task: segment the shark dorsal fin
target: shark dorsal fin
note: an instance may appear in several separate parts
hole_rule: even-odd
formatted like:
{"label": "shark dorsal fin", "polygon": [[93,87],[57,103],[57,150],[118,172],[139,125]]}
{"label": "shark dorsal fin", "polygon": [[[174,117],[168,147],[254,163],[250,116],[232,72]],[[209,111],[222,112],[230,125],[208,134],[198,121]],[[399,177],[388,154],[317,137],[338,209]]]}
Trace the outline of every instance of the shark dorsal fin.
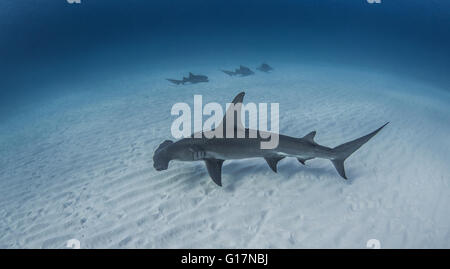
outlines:
{"label": "shark dorsal fin", "polygon": [[216,159],[206,159],[204,160],[209,174],[212,179],[218,186],[222,186],[221,179],[221,173],[222,167],[224,160]]}
{"label": "shark dorsal fin", "polygon": [[301,138],[309,142],[314,143],[315,143],[314,138],[316,134],[316,131],[313,131],[309,133],[303,137]]}
{"label": "shark dorsal fin", "polygon": [[244,130],[245,128],[242,122],[241,116],[243,99],[245,95],[245,92],[241,92],[234,98],[227,110],[220,125],[223,129],[224,135],[226,134],[227,123],[226,119],[228,114],[230,118],[234,116],[234,123],[233,130],[238,130],[236,129]]}

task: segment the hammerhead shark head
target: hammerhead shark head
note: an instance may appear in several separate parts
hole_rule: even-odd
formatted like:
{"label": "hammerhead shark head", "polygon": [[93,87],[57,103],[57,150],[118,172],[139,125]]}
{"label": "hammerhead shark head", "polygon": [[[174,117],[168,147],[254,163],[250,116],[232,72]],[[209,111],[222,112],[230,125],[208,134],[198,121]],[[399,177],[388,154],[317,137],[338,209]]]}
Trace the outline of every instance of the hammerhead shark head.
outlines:
{"label": "hammerhead shark head", "polygon": [[262,64],[258,67],[256,68],[260,71],[268,73],[269,72],[273,70],[273,68],[269,65],[265,63]]}
{"label": "hammerhead shark head", "polygon": [[[341,177],[347,179],[344,167],[344,162],[347,158],[381,130],[387,123],[374,131],[366,135],[333,148],[328,147],[317,144],[314,140],[316,133],[314,130],[301,138],[297,138],[283,135],[279,135],[279,142],[276,148],[270,149],[261,149],[260,142],[268,135],[261,135],[262,131],[258,131],[257,138],[249,138],[249,132],[254,131],[243,127],[240,116],[242,104],[245,93],[241,92],[236,96],[232,102],[235,106],[232,112],[235,120],[232,127],[235,132],[242,128],[245,133],[245,138],[229,138],[224,136],[220,138],[204,135],[210,131],[203,132],[201,138],[197,138],[194,134],[188,138],[184,138],[175,142],[167,140],[160,144],[154,153],[153,160],[155,169],[159,171],[168,169],[169,162],[173,160],[184,161],[204,161],[208,172],[213,181],[218,185],[222,187],[221,176],[222,166],[225,160],[260,157],[264,158],[271,169],[277,173],[277,163],[286,157],[296,157],[300,163],[304,165],[306,161],[316,158],[322,158],[330,160]],[[221,124],[225,133],[226,123],[226,114]],[[230,113],[231,106],[226,113]]]}
{"label": "hammerhead shark head", "polygon": [[221,70],[224,72],[224,73],[230,76],[238,75],[243,76],[248,76],[254,74],[254,72],[249,68],[242,65],[240,65],[240,67],[234,71]]}
{"label": "hammerhead shark head", "polygon": [[182,80],[170,79],[166,79],[169,81],[177,85],[183,84],[183,85],[188,82],[193,84],[203,82],[207,82],[209,81],[207,76],[203,75],[195,75],[190,72],[189,75],[189,77],[183,77],[183,79]]}

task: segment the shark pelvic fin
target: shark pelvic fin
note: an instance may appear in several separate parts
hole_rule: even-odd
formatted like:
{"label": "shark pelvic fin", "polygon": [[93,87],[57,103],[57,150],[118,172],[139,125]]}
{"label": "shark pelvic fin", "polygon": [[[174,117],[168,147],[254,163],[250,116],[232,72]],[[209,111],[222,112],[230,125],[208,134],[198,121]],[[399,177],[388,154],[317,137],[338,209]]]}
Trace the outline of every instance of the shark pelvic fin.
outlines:
{"label": "shark pelvic fin", "polygon": [[204,159],[209,175],[212,179],[218,186],[222,186],[221,179],[221,173],[222,167],[224,160],[214,159]]}
{"label": "shark pelvic fin", "polygon": [[278,157],[270,157],[272,158],[266,157],[264,158],[271,169],[276,173],[277,173],[277,163],[285,157],[280,157],[276,156]]}
{"label": "shark pelvic fin", "polygon": [[300,163],[304,165],[306,164],[304,163],[308,160],[312,159],[314,158],[297,158]]}
{"label": "shark pelvic fin", "polygon": [[313,131],[309,133],[303,137],[301,138],[311,143],[314,143],[315,144],[314,138],[316,134],[316,131]]}

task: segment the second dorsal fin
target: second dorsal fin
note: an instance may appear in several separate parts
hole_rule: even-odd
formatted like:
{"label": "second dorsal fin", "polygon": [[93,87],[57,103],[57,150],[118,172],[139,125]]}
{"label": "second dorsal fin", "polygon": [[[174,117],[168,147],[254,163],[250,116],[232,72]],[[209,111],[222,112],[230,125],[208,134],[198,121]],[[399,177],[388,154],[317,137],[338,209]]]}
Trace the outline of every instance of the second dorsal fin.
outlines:
{"label": "second dorsal fin", "polygon": [[303,137],[301,138],[311,143],[315,143],[314,138],[316,134],[316,131],[313,131],[309,133]]}

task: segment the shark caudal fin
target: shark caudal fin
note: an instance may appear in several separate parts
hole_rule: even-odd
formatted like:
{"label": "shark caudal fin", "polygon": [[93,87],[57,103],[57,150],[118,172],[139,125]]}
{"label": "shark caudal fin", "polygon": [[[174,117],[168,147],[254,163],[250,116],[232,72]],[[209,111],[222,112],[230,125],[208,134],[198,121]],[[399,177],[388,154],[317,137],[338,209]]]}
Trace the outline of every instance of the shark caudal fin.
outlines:
{"label": "shark caudal fin", "polygon": [[388,122],[371,133],[349,142],[345,143],[334,148],[333,149],[335,156],[331,161],[339,174],[339,175],[345,179],[347,179],[345,172],[344,165],[344,161],[353,153],[374,136],[384,127],[390,122]]}

